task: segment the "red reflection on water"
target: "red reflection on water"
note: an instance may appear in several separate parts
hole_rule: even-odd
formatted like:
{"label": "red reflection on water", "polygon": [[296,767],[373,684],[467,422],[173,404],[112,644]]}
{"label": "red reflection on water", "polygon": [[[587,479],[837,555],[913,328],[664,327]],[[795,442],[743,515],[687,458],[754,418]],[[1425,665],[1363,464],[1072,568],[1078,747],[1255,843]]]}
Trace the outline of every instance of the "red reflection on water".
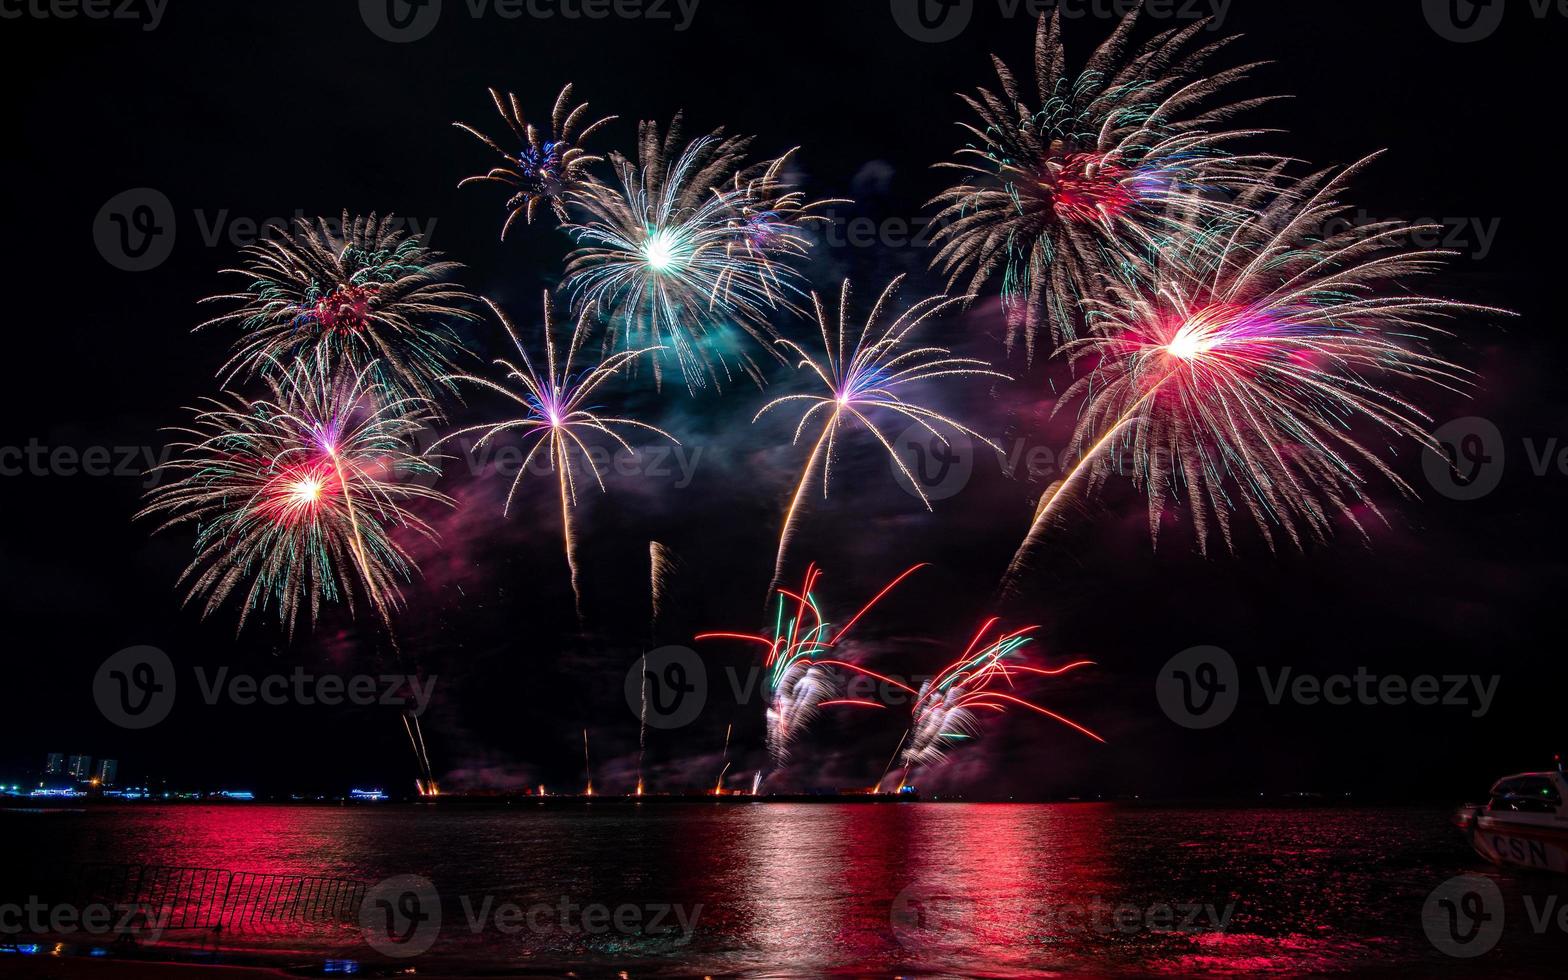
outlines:
{"label": "red reflection on water", "polygon": [[[1319,972],[1398,962],[1424,970],[1452,964],[1427,942],[1419,929],[1422,901],[1433,886],[1474,862],[1442,814],[1422,811],[1157,809],[1099,805],[594,805],[578,809],[519,809],[477,812],[399,808],[145,807],[38,823],[22,849],[58,862],[114,861],[351,879],[369,885],[396,875],[424,875],[440,890],[446,920],[421,972],[467,966],[590,967],[692,973],[826,972],[1035,974],[1054,971],[1100,973]],[[467,909],[558,904],[561,900],[617,908],[680,904],[697,925],[689,935],[581,934],[551,919],[542,930],[502,933],[492,920],[469,925]],[[351,925],[333,931],[243,930],[223,934],[225,948],[377,960]],[[1517,962],[1542,961],[1539,937],[1511,932],[1506,939]]]}

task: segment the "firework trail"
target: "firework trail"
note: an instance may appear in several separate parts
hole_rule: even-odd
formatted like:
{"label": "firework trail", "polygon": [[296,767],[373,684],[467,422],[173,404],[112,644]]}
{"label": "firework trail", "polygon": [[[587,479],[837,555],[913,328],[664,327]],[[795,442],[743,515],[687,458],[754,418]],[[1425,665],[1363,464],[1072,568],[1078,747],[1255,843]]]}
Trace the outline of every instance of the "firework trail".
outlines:
{"label": "firework trail", "polygon": [[209,399],[188,427],[173,429],[189,439],[175,444],[176,458],[155,470],[178,478],[152,489],[138,517],[162,517],[157,532],[188,523],[197,526],[196,555],[179,579],[189,586],[187,600],[205,597],[204,618],[237,593],[243,598],[239,629],[254,612],[274,607],[290,637],[302,607],[314,622],[323,603],[344,602],[353,612],[357,597],[370,603],[390,626],[391,611],[401,604],[399,581],[410,581],[415,565],[392,533],[405,528],[434,539],[433,530],[409,508],[418,500],[451,505],[448,497],[410,481],[440,472],[413,449],[411,438],[426,422],[422,400],[394,397],[371,378],[378,373],[372,363],[356,374],[334,376],[321,352],[268,375],[271,399]]}
{"label": "firework trail", "polygon": [[1130,13],[1075,77],[1068,73],[1059,12],[1039,20],[1034,61],[1035,91],[1026,94],[1005,64],[993,57],[1001,92],[961,96],[978,119],[959,124],[974,140],[941,167],[958,171],[963,180],[930,202],[940,206],[932,242],[940,246],[931,264],[950,277],[949,290],[968,277],[967,292],[975,293],[1000,273],[1010,349],[1021,337],[1032,360],[1043,320],[1054,343],[1076,336],[1082,298],[1097,295],[1104,280],[1135,281],[1151,257],[1232,209],[1225,201],[1234,193],[1268,179],[1271,157],[1229,155],[1223,147],[1258,132],[1215,129],[1231,117],[1269,99],[1216,104],[1216,97],[1257,65],[1212,71],[1206,63],[1233,38],[1194,48],[1193,43],[1210,26],[1207,20],[1165,32],[1130,54],[1125,51],[1139,12]]}
{"label": "firework trail", "polygon": [[460,122],[453,125],[475,136],[503,158],[504,163],[489,170],[486,174],[464,178],[458,187],[482,183],[495,183],[516,191],[505,203],[508,215],[501,232],[502,241],[519,216],[531,225],[541,204],[547,205],[562,224],[569,220],[566,205],[571,196],[587,183],[589,167],[604,160],[582,148],[587,139],[617,117],[602,118],[585,127],[581,126],[589,108],[586,103],[571,107],[573,85],[567,84],[561,91],[552,110],[550,131],[545,134],[526,120],[516,95],[508,93],[504,99],[495,89],[488,90],[498,112],[511,133],[510,151],[473,127]]}
{"label": "firework trail", "polygon": [[498,306],[485,300],[511,339],[521,359],[521,367],[501,358],[494,363],[504,371],[503,383],[463,373],[452,378],[505,395],[527,410],[525,416],[501,422],[471,426],[445,435],[437,444],[475,432],[484,432],[475,449],[503,433],[516,431],[532,444],[508,494],[502,513],[507,513],[532,460],[544,453],[558,482],[564,544],[578,616],[582,616],[580,580],[571,512],[576,500],[576,481],[572,469],[572,449],[578,450],[602,492],[606,489],[598,466],[583,440],[583,434],[596,433],[611,439],[630,454],[636,452],[616,430],[620,427],[650,432],[679,443],[669,433],[641,421],[599,415],[591,400],[602,386],[626,366],[654,348],[616,352],[594,366],[573,374],[573,365],[592,329],[593,308],[585,309],[578,318],[563,355],[555,341],[553,305],[547,292],[544,301],[544,372],[539,371],[510,320]]}
{"label": "firework trail", "polygon": [[981,712],[1004,713],[1010,707],[1021,707],[1061,723],[1103,744],[1101,736],[1073,721],[1012,693],[1017,680],[1030,676],[1054,677],[1094,664],[1085,660],[1052,669],[1040,668],[1021,662],[1020,651],[1031,642],[1029,635],[1036,626],[1005,634],[992,634],[998,621],[994,618],[983,625],[960,657],[923,685],[911,708],[912,724],[902,745],[905,778],[912,767],[942,764],[953,743],[969,740],[979,735]]}
{"label": "firework trail", "polygon": [[236,377],[287,373],[296,360],[320,358],[336,373],[353,374],[372,367],[375,382],[388,390],[389,397],[426,399],[428,412],[438,412],[436,385],[466,351],[451,323],[478,319],[467,307],[477,300],[450,280],[461,264],[445,260],[415,237],[405,237],[394,217],[352,217],[345,212],[336,230],[324,219],[298,221],[293,232],[246,247],[242,267],[223,271],[247,279],[242,291],[208,298],[205,302],[237,302],[239,308],[204,322],[196,328],[236,327],[241,331],[234,353],[218,372],[225,386]]}
{"label": "firework trail", "polygon": [[639,748],[637,768],[638,775],[636,787],[636,795],[643,796],[644,784],[643,774],[646,748],[648,693],[648,685],[647,653],[645,650],[641,662],[641,672],[639,722]]}
{"label": "firework trail", "polygon": [[907,346],[910,337],[927,319],[963,300],[937,296],[919,301],[885,326],[878,324],[904,277],[898,276],[888,284],[862,327],[852,334],[847,322],[851,286],[847,279],[842,286],[836,327],[831,327],[818,294],[811,295],[823,345],[822,357],[814,358],[793,341],[781,340],[778,344],[799,357],[798,369],[812,373],[825,391],[821,394],[797,394],[777,398],[765,405],[754,419],[754,423],[773,409],[788,405],[805,405],[793,438],[797,445],[812,421],[820,416],[822,424],[787,509],[781,532],[770,596],[783,580],[787,551],[807,490],[820,468],[823,497],[827,497],[833,452],[841,429],[855,421],[869,431],[930,510],[931,503],[893,445],[893,440],[867,414],[874,411],[890,412],[944,440],[936,426],[947,427],[991,446],[990,441],[953,419],[902,397],[898,390],[908,385],[949,376],[983,376],[1006,378],[981,360],[957,357],[943,348]]}
{"label": "firework trail", "polygon": [[649,546],[650,562],[650,640],[656,641],[660,622],[669,590],[671,580],[680,567],[680,560],[672,549],[658,541],[651,541]]}
{"label": "firework trail", "polygon": [[[643,344],[668,348],[690,390],[732,379],[732,365],[762,383],[756,364],[733,344],[728,328],[734,326],[762,344],[773,338],[767,312],[790,303],[783,296],[799,293],[797,274],[783,259],[804,249],[806,241],[794,230],[811,207],[786,190],[771,168],[750,181],[740,176],[748,140],[724,137],[722,131],[699,138],[682,148],[679,116],[662,138],[655,123],[640,124],[638,162],[613,155],[619,186],[591,182],[571,197],[586,217],[566,227],[581,247],[568,260],[565,285],[577,306],[593,303],[611,313],[613,329],[625,346]],[[662,379],[662,357],[654,360],[655,381]]]}
{"label": "firework trail", "polygon": [[696,640],[729,639],[756,643],[768,648],[764,663],[767,703],[767,747],[776,766],[786,765],[795,739],[836,692],[838,670],[847,670],[901,687],[912,695],[916,692],[894,680],[860,666],[829,657],[846,634],[889,593],[923,565],[915,565],[897,576],[841,627],[836,629],[824,617],[814,592],[822,573],[814,564],[808,568],[799,592],[779,588],[776,620],[771,634],[702,633]]}
{"label": "firework trail", "polygon": [[429,758],[419,718],[409,710],[405,710],[401,716],[413,750],[421,774],[416,780],[419,796],[439,796],[439,788],[434,777],[433,767]]}
{"label": "firework trail", "polygon": [[589,748],[588,730],[584,727],[583,732],[583,738],[585,762],[586,786],[585,795],[590,796],[594,796],[594,787],[592,778],[591,763]]}
{"label": "firework trail", "polygon": [[1305,537],[1324,541],[1340,517],[1366,533],[1352,509],[1359,504],[1379,513],[1363,494],[1371,471],[1409,496],[1414,492],[1366,443],[1375,435],[1440,451],[1427,431],[1430,419],[1398,390],[1416,382],[1456,391],[1468,386],[1468,372],[1423,350],[1427,339],[1447,333],[1438,324],[1465,313],[1505,313],[1405,291],[1403,279],[1430,274],[1452,253],[1411,248],[1409,243],[1435,229],[1392,221],[1354,228],[1336,197],[1368,160],[1337,175],[1319,174],[1256,207],[1251,217],[1216,235],[1193,241],[1147,287],[1115,286],[1105,301],[1093,303],[1094,333],[1073,345],[1096,366],[1064,393],[1063,403],[1083,398],[1074,444],[1080,463],[1043,499],[1030,533],[1008,572],[1012,581],[1067,493],[1097,489],[1122,455],[1131,455],[1131,477],[1148,496],[1151,535],[1157,537],[1165,506],[1185,492],[1202,550],[1216,524],[1227,548],[1233,546],[1230,514],[1240,503],[1272,546],[1281,532],[1299,547]]}
{"label": "firework trail", "polygon": [[716,780],[714,791],[715,796],[722,795],[724,778],[728,771],[731,764],[728,758],[728,754],[733,728],[733,723],[727,726],[723,749],[721,755],[722,768]]}

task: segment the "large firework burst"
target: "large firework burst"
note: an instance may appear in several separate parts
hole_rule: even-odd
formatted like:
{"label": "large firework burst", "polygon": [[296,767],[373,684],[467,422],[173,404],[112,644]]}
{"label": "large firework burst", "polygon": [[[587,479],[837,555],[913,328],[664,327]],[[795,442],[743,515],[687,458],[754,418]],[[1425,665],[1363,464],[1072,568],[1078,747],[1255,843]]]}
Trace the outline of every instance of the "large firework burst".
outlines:
{"label": "large firework burst", "polygon": [[571,194],[582,186],[588,177],[588,168],[604,158],[591,154],[582,146],[590,136],[618,117],[605,117],[583,127],[589,106],[585,103],[571,108],[572,84],[567,84],[561,91],[552,110],[550,132],[542,134],[538,128],[525,120],[517,95],[509,93],[504,97],[494,89],[488,90],[498,112],[512,134],[512,145],[505,148],[477,129],[464,123],[453,124],[481,140],[504,159],[504,165],[494,167],[485,174],[465,178],[458,187],[474,183],[497,183],[516,191],[505,203],[508,214],[500,235],[503,240],[518,217],[531,224],[541,204],[547,205],[561,223],[569,220],[566,204]]}
{"label": "large firework burst", "polygon": [[547,292],[544,303],[544,371],[540,371],[511,322],[501,308],[486,300],[517,349],[522,365],[500,358],[494,363],[504,371],[504,383],[468,374],[456,375],[452,378],[502,394],[527,410],[519,418],[467,427],[444,436],[436,445],[475,432],[483,432],[474,449],[507,432],[519,432],[531,445],[505,500],[506,514],[533,460],[543,452],[558,483],[565,551],[580,616],[581,593],[572,516],[578,485],[572,466],[573,448],[582,457],[602,492],[605,488],[600,470],[582,437],[593,432],[610,438],[628,452],[636,452],[616,430],[626,428],[650,432],[677,442],[669,433],[641,421],[600,415],[592,400],[601,387],[630,363],[658,348],[621,351],[574,375],[573,365],[592,330],[595,312],[591,306],[580,314],[571,333],[564,354],[558,350],[555,337],[553,304]]}
{"label": "large firework burst", "polygon": [[[586,219],[567,227],[581,247],[568,259],[566,286],[578,308],[595,304],[607,312],[623,346],[662,346],[669,350],[690,389],[730,380],[732,368],[747,372],[760,382],[755,365],[738,343],[734,328],[765,344],[772,337],[767,311],[788,303],[787,296],[799,292],[794,271],[777,258],[804,245],[788,228],[803,215],[804,204],[779,189],[777,176],[737,180],[749,141],[717,132],[682,146],[679,117],[662,137],[655,123],[641,123],[637,162],[613,155],[619,186],[591,183],[573,197]],[[655,378],[662,378],[662,358],[654,359]]]}
{"label": "large firework burst", "polygon": [[979,630],[963,654],[930,680],[923,683],[911,707],[911,726],[903,744],[902,760],[906,779],[910,767],[942,764],[952,746],[978,736],[982,713],[1000,714],[1011,708],[1023,708],[1054,720],[1102,743],[1104,739],[1081,725],[1018,695],[1016,681],[1030,677],[1054,677],[1094,664],[1086,660],[1048,669],[1023,662],[1021,654],[1036,626],[996,636],[987,642],[998,622],[993,618]]}
{"label": "large firework burst", "polygon": [[812,373],[825,390],[822,394],[794,394],[772,400],[759,411],[754,422],[776,408],[794,404],[806,405],[793,435],[796,443],[815,419],[823,423],[803,470],[785,516],[776,563],[774,586],[782,580],[787,547],[808,487],[819,468],[822,472],[822,493],[827,496],[833,451],[842,428],[857,422],[872,435],[930,510],[930,501],[894,446],[892,440],[870,416],[885,411],[946,441],[938,427],[962,433],[989,445],[989,440],[953,419],[903,397],[898,390],[909,385],[947,376],[978,376],[1006,378],[978,359],[957,357],[944,348],[907,346],[910,336],[931,317],[960,302],[964,298],[931,297],[918,302],[882,326],[883,312],[904,280],[901,275],[889,282],[858,332],[848,326],[850,281],[843,282],[836,325],[832,326],[818,294],[812,297],[823,346],[821,357],[814,357],[793,341],[783,340],[778,344],[799,357],[798,369]]}
{"label": "large firework burst", "polygon": [[1371,474],[1378,474],[1407,495],[1413,492],[1368,443],[1374,437],[1438,450],[1428,431],[1429,418],[1399,390],[1414,382],[1462,390],[1469,373],[1423,349],[1442,321],[1467,312],[1500,312],[1405,291],[1401,280],[1433,272],[1451,252],[1411,247],[1434,229],[1393,221],[1356,226],[1336,198],[1365,161],[1334,177],[1323,173],[1279,194],[1229,231],[1188,242],[1148,287],[1117,285],[1094,309],[1092,333],[1074,346],[1097,365],[1064,393],[1063,404],[1083,397],[1075,442],[1082,461],[1042,499],[1034,525],[1009,574],[1015,573],[1067,493],[1101,484],[1118,458],[1131,458],[1131,478],[1148,493],[1151,533],[1157,535],[1165,506],[1180,495],[1189,502],[1201,548],[1215,524],[1230,547],[1232,509],[1244,508],[1272,545],[1280,531],[1294,543],[1327,537],[1339,517],[1361,528],[1354,506],[1378,512],[1362,493]]}
{"label": "large firework burst", "polygon": [[808,567],[799,590],[778,589],[776,620],[769,634],[699,633],[696,640],[732,639],[758,644],[768,649],[764,661],[767,702],[767,740],[771,758],[777,767],[787,764],[796,738],[838,691],[840,672],[850,671],[897,686],[914,695],[906,685],[833,655],[840,642],[867,613],[922,565],[913,566],[892,580],[841,627],[833,626],[824,615],[816,593],[823,572],[814,563]]}
{"label": "large firework burst", "polygon": [[274,609],[290,635],[303,607],[314,621],[323,602],[354,604],[366,599],[384,619],[401,603],[400,583],[410,580],[414,562],[393,535],[401,528],[434,538],[431,527],[409,508],[414,502],[452,502],[420,482],[439,471],[415,451],[411,437],[428,422],[421,400],[396,396],[374,381],[374,363],[353,374],[334,374],[320,352],[268,377],[272,398],[250,400],[234,396],[208,400],[188,427],[174,429],[189,439],[174,446],[180,454],[160,470],[177,478],[153,489],[140,515],[163,517],[159,531],[186,523],[197,526],[196,555],[180,579],[189,585],[188,600],[205,597],[205,617],[233,595],[243,596],[239,627],[255,612]]}
{"label": "large firework burst", "polygon": [[1231,39],[1193,48],[1192,41],[1209,26],[1207,20],[1161,34],[1129,56],[1123,55],[1138,12],[1128,15],[1076,76],[1068,75],[1059,11],[1039,21],[1034,62],[1035,92],[1025,95],[1006,64],[993,57],[1001,90],[962,97],[979,120],[960,124],[975,140],[942,166],[959,171],[965,179],[933,200],[940,208],[932,241],[941,245],[932,262],[950,277],[950,290],[967,276],[973,293],[998,274],[1009,323],[1009,347],[1021,336],[1032,359],[1042,321],[1055,342],[1074,336],[1081,322],[1080,300],[1098,293],[1103,281],[1136,281],[1152,254],[1229,211],[1228,196],[1267,178],[1269,159],[1228,155],[1223,149],[1249,132],[1214,129],[1231,116],[1266,99],[1214,105],[1215,97],[1255,65],[1209,73],[1206,62]]}
{"label": "large firework burst", "polygon": [[202,323],[197,330],[212,326],[237,326],[242,332],[233,355],[219,372],[225,384],[235,376],[284,373],[298,359],[324,359],[331,371],[353,374],[373,365],[375,381],[397,395],[427,399],[434,411],[437,379],[454,369],[454,359],[465,351],[452,323],[477,318],[467,307],[476,299],[451,281],[451,275],[462,266],[429,249],[419,238],[405,236],[396,217],[350,217],[346,212],[336,229],[324,219],[298,221],[293,231],[245,248],[245,265],[225,272],[248,280],[242,291],[209,298],[206,302],[236,302],[240,308]]}

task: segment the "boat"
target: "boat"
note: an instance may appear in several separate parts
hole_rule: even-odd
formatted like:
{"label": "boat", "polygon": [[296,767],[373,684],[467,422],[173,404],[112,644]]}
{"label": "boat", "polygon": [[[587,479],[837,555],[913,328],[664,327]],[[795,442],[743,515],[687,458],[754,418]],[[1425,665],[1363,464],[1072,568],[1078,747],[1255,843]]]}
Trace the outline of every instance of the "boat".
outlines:
{"label": "boat", "polygon": [[1453,820],[1480,856],[1493,863],[1505,867],[1568,874],[1568,779],[1560,767],[1556,772],[1522,773],[1502,778],[1492,788],[1486,805],[1462,807]]}

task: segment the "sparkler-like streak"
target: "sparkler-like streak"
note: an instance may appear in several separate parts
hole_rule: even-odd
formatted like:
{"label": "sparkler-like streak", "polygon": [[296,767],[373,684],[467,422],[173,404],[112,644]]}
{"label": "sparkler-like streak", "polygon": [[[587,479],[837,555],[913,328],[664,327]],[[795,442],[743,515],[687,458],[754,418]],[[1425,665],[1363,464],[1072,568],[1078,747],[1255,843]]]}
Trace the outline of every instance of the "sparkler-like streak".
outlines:
{"label": "sparkler-like streak", "polygon": [[617,118],[612,116],[581,126],[589,108],[586,103],[571,107],[573,85],[568,84],[561,90],[551,114],[551,129],[545,134],[526,120],[516,94],[502,95],[493,88],[488,92],[512,136],[511,149],[502,146],[477,129],[461,122],[453,125],[475,136],[503,158],[503,165],[491,168],[486,174],[464,178],[458,186],[493,182],[516,191],[505,203],[508,215],[501,232],[502,241],[519,216],[531,225],[541,204],[547,205],[562,224],[568,221],[567,201],[589,180],[589,168],[604,158],[590,153],[582,146],[594,133]]}
{"label": "sparkler-like streak", "polygon": [[596,433],[611,439],[630,454],[636,452],[616,429],[627,428],[654,433],[679,444],[669,433],[641,421],[600,415],[591,401],[602,386],[635,359],[657,348],[617,352],[574,376],[573,365],[592,329],[593,308],[585,309],[578,318],[563,355],[555,342],[553,305],[547,292],[544,303],[544,371],[538,370],[510,320],[498,306],[486,300],[519,352],[521,367],[501,358],[494,363],[504,370],[503,383],[468,374],[456,375],[452,378],[502,394],[526,409],[524,417],[467,427],[444,436],[436,445],[475,432],[483,432],[476,449],[503,433],[516,431],[532,444],[509,490],[503,512],[507,514],[532,461],[543,452],[558,482],[564,546],[579,619],[582,614],[580,576],[572,517],[577,492],[571,450],[576,448],[603,493],[605,487],[600,469],[582,438],[585,433]]}
{"label": "sparkler-like streak", "polygon": [[813,420],[821,415],[822,424],[788,506],[780,536],[771,593],[783,580],[788,547],[809,487],[821,469],[822,493],[827,496],[833,451],[841,429],[854,421],[869,431],[930,510],[932,506],[918,480],[895,449],[892,440],[867,414],[882,410],[918,424],[945,442],[938,425],[964,434],[990,446],[990,441],[953,419],[901,396],[899,388],[948,376],[985,376],[1006,379],[982,360],[958,357],[943,348],[908,346],[909,338],[925,321],[963,300],[936,296],[921,300],[884,326],[878,324],[903,279],[900,275],[888,283],[863,326],[853,334],[847,322],[851,286],[847,279],[842,286],[836,327],[831,327],[819,295],[812,296],[824,354],[816,359],[793,341],[783,340],[778,343],[800,358],[797,368],[814,374],[826,393],[789,395],[772,400],[754,417],[754,423],[776,407],[805,403],[793,437],[796,444]]}
{"label": "sparkler-like streak", "polygon": [[244,597],[238,625],[242,629],[252,613],[274,606],[289,636],[303,607],[315,621],[322,603],[368,601],[386,621],[402,602],[398,582],[412,579],[413,560],[392,535],[402,527],[434,539],[434,531],[409,508],[420,501],[451,505],[449,497],[408,480],[439,472],[413,449],[412,436],[427,421],[421,399],[393,396],[371,378],[377,373],[373,364],[347,376],[335,376],[320,352],[268,375],[271,399],[211,399],[180,432],[189,440],[175,444],[178,456],[157,470],[179,477],[152,489],[139,517],[160,516],[158,531],[189,523],[198,527],[194,558],[179,580],[190,585],[186,601],[205,596],[204,618],[237,593]]}
{"label": "sparkler-like streak", "polygon": [[[1114,285],[1104,301],[1094,301],[1095,331],[1071,347],[1096,365],[1067,390],[1062,403],[1083,399],[1074,445],[1084,450],[1076,467],[1045,499],[1007,577],[1013,581],[1065,494],[1099,487],[1123,454],[1130,454],[1132,480],[1148,494],[1151,535],[1157,538],[1165,506],[1185,491],[1201,548],[1206,550],[1212,523],[1228,547],[1233,546],[1230,516],[1238,500],[1272,546],[1279,531],[1300,547],[1304,538],[1325,540],[1339,518],[1366,532],[1352,508],[1378,509],[1363,495],[1371,471],[1407,495],[1415,493],[1367,443],[1373,433],[1440,452],[1428,430],[1430,419],[1399,388],[1416,382],[1458,392],[1468,385],[1469,372],[1424,350],[1425,342],[1445,332],[1438,323],[1465,313],[1504,312],[1405,291],[1403,280],[1434,272],[1452,252],[1412,248],[1408,242],[1435,229],[1391,221],[1355,227],[1336,198],[1367,161],[1335,176],[1320,174],[1258,206],[1252,216],[1217,235],[1187,243],[1151,286]],[[1322,233],[1342,222],[1344,231]]]}
{"label": "sparkler-like streak", "polygon": [[416,237],[404,236],[397,218],[352,217],[345,212],[336,230],[324,219],[298,222],[293,232],[262,240],[244,250],[244,265],[223,272],[246,278],[244,289],[204,301],[239,303],[239,308],[204,322],[196,328],[237,327],[241,332],[234,353],[218,372],[225,386],[237,376],[286,374],[297,360],[323,358],[334,373],[353,374],[372,366],[376,383],[389,390],[389,397],[425,398],[428,412],[438,412],[436,384],[466,351],[452,324],[478,318],[469,308],[477,299],[455,284],[451,277],[462,265],[444,259]]}
{"label": "sparkler-like streak", "polygon": [[671,579],[680,568],[680,561],[675,552],[667,546],[657,541],[651,541],[649,549],[650,565],[650,640],[656,640],[669,589]]}
{"label": "sparkler-like streak", "polygon": [[[669,349],[690,390],[730,380],[732,365],[762,382],[753,360],[735,346],[728,330],[733,326],[764,345],[773,337],[767,312],[789,303],[798,275],[784,259],[805,249],[806,240],[795,230],[811,207],[785,188],[772,168],[749,181],[741,177],[747,140],[711,133],[681,148],[679,117],[663,137],[654,123],[641,124],[637,163],[613,155],[619,187],[592,182],[571,196],[586,218],[566,226],[581,247],[568,260],[565,285],[576,305],[594,304],[610,313],[612,328],[626,346],[645,344]],[[655,379],[662,379],[662,358],[654,359]]]}
{"label": "sparkler-like streak", "polygon": [[1234,115],[1269,100],[1259,99],[1215,105],[1215,97],[1257,65],[1212,71],[1206,62],[1233,39],[1194,47],[1209,21],[1165,32],[1129,55],[1125,51],[1139,12],[1130,13],[1075,77],[1068,74],[1059,11],[1039,20],[1034,59],[1035,91],[1025,94],[1010,69],[993,57],[1001,90],[962,97],[978,119],[959,124],[974,140],[941,167],[958,171],[964,180],[933,199],[940,207],[932,240],[940,247],[931,264],[950,277],[950,290],[967,276],[971,293],[1000,273],[1011,347],[1021,337],[1032,360],[1042,322],[1055,343],[1077,335],[1081,299],[1099,294],[1103,280],[1137,281],[1150,259],[1171,242],[1199,233],[1205,223],[1230,213],[1227,196],[1268,179],[1272,158],[1228,154],[1225,147],[1256,132],[1215,129]]}
{"label": "sparkler-like streak", "polygon": [[776,766],[786,765],[798,734],[815,718],[820,708],[835,698],[838,670],[851,671],[895,685],[913,695],[917,692],[897,681],[850,662],[828,657],[853,627],[890,592],[924,565],[915,565],[897,576],[841,627],[835,628],[825,618],[814,594],[822,573],[814,564],[807,571],[799,592],[778,589],[779,601],[772,634],[703,633],[696,640],[732,639],[758,644],[767,648],[764,666],[768,696],[767,721],[769,752]]}
{"label": "sparkler-like streak", "polygon": [[923,684],[911,708],[912,722],[903,743],[904,776],[900,784],[907,784],[907,774],[913,767],[941,765],[954,742],[969,741],[980,733],[980,712],[1004,713],[1009,707],[1020,707],[1059,722],[1102,744],[1106,740],[1082,725],[1011,692],[1016,680],[1029,676],[1056,677],[1093,664],[1085,660],[1046,670],[1020,661],[1020,653],[1036,626],[1007,633],[993,632],[998,621],[992,618],[982,626],[961,657]]}
{"label": "sparkler-like streak", "polygon": [[718,796],[723,794],[723,788],[724,778],[732,764],[728,758],[728,752],[733,729],[733,723],[727,726],[723,749],[721,755],[722,768],[716,780],[713,795]]}

